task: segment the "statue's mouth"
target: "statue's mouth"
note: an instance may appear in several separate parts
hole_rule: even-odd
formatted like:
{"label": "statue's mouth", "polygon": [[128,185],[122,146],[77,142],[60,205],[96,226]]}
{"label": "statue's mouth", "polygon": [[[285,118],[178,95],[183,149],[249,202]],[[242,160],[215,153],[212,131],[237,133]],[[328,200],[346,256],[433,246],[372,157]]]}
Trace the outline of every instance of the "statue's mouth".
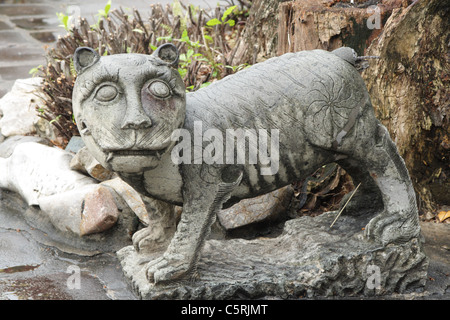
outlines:
{"label": "statue's mouth", "polygon": [[109,162],[112,158],[117,157],[131,157],[129,156],[136,157],[140,156],[149,157],[156,157],[161,160],[161,157],[167,149],[168,148],[163,148],[165,149],[155,150],[134,150],[130,149],[126,150],[110,150],[108,151],[108,155],[106,161]]}

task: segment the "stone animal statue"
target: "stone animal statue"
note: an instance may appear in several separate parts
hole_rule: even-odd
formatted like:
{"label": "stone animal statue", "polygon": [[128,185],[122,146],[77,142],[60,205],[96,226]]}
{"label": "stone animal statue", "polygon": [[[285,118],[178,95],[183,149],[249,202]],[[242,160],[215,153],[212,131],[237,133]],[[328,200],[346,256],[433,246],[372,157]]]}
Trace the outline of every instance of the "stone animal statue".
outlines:
{"label": "stone animal statue", "polygon": [[[105,167],[116,172],[139,192],[183,207],[181,218],[174,236],[163,255],[147,264],[146,274],[150,282],[163,283],[197,276],[196,267],[204,243],[219,210],[228,207],[242,199],[258,196],[309,176],[320,166],[334,162],[343,167],[360,187],[346,209],[347,213],[378,212],[370,221],[364,231],[367,239],[383,244],[405,242],[419,235],[418,212],[413,188],[406,167],[386,129],[375,117],[367,89],[354,64],[356,58],[352,49],[342,48],[332,52],[318,50],[289,53],[255,65],[192,93],[186,93],[184,84],[177,70],[179,52],[173,44],[164,44],[151,55],[121,54],[100,57],[92,48],[79,47],[74,54],[74,62],[78,75],[73,94],[73,107],[77,125],[84,141],[92,155]],[[246,139],[234,153],[221,157],[219,150],[224,152],[228,136],[232,133],[236,139]],[[264,147],[268,152],[255,157],[250,151]]]}

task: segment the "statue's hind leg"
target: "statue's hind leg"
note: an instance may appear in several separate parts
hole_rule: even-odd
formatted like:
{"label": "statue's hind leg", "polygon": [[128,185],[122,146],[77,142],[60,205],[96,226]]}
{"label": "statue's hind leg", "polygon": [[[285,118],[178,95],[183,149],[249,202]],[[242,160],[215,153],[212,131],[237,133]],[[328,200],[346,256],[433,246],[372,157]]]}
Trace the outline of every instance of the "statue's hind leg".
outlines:
{"label": "statue's hind leg", "polygon": [[[337,162],[351,177],[355,187],[359,186],[355,193],[349,192],[341,201],[341,208],[345,206],[345,207],[342,213],[345,215],[357,216],[370,214],[382,211],[384,207],[383,203],[383,199],[378,186],[370,174],[369,171],[362,167],[360,162],[350,159],[338,160]],[[351,195],[351,201],[347,202],[347,201]]]}
{"label": "statue's hind leg", "polygon": [[384,207],[381,213],[373,218],[368,224],[365,230],[365,235],[370,239],[384,243],[402,243],[419,236],[420,231],[415,193],[407,169],[403,160],[398,153],[397,149],[390,137],[386,128],[378,123],[375,129],[375,144],[369,144],[367,149],[364,149],[361,144],[359,149],[361,154],[357,156],[361,162],[363,168],[366,168],[373,180],[377,185],[381,195]]}

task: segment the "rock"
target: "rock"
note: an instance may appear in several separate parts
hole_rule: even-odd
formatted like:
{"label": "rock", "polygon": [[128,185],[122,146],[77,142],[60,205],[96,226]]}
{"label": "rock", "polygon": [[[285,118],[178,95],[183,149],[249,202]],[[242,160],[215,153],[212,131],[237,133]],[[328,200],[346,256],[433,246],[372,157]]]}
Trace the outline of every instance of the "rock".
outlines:
{"label": "rock", "polygon": [[117,221],[119,216],[119,212],[114,200],[113,196],[108,188],[103,186],[98,186],[97,188],[85,196],[82,208],[80,228],[80,235],[82,236],[90,234],[102,232],[111,228]]}
{"label": "rock", "polygon": [[113,189],[120,195],[130,208],[138,217],[141,222],[148,227],[150,220],[146,205],[142,199],[141,195],[121,179],[117,177],[113,179],[100,183],[103,185],[109,187]]}
{"label": "rock", "polygon": [[40,85],[43,79],[39,78],[30,78],[28,79],[20,79],[16,81],[10,92],[7,93],[0,101],[0,112],[4,115],[0,120],[0,131],[2,135],[7,137],[15,135],[24,135],[37,133],[35,126],[40,118],[38,116],[36,112],[36,106],[42,105],[42,101],[36,93],[36,87]]}
{"label": "rock", "polygon": [[70,140],[65,149],[65,150],[77,154],[85,145],[81,137],[79,136],[72,136]]}
{"label": "rock", "polygon": [[73,156],[68,152],[55,147],[51,147],[35,142],[42,138],[23,137],[21,138],[11,137],[0,146],[0,153],[8,157],[0,159],[0,187],[16,192],[26,201],[29,206],[39,206],[42,211],[49,219],[56,229],[65,232],[69,232],[80,236],[107,230],[117,221],[118,211],[110,191],[105,186],[99,186],[96,180],[70,169],[69,164]]}
{"label": "rock", "polygon": [[39,198],[39,207],[43,214],[47,216],[54,227],[59,230],[66,233],[68,232],[77,236],[81,236],[85,234],[81,230],[83,203],[88,195],[94,192],[99,186],[95,184],[87,185],[87,186],[66,192]]}
{"label": "rock", "polygon": [[[109,180],[116,176],[116,174],[104,168],[89,152],[86,147],[81,147],[76,154],[72,159],[70,163],[70,169],[78,171],[87,174],[98,181],[104,181]],[[74,151],[77,149],[74,145],[70,148],[75,147]]]}
{"label": "rock", "polygon": [[232,229],[253,223],[262,221],[266,219],[276,219],[281,214],[286,212],[288,208],[292,198],[294,190],[291,186],[287,186],[267,194],[254,198],[241,200],[240,202],[227,209],[221,210],[218,214],[218,218],[221,225],[226,229]]}
{"label": "rock", "polygon": [[[338,212],[329,212],[316,217],[306,216],[287,221],[282,235],[275,238],[260,238],[252,240],[239,239],[206,241],[197,269],[200,276],[197,280],[154,285],[148,282],[145,273],[145,264],[140,264],[142,256],[137,253],[132,245],[117,251],[125,276],[140,299],[297,299],[301,297],[315,297],[348,296],[359,297],[378,296],[422,290],[427,278],[428,260],[423,251],[422,244],[417,238],[400,245],[392,244],[385,246],[363,239],[361,230],[372,216],[368,216],[364,219],[347,216],[341,216],[330,230],[330,225]],[[156,258],[160,253],[156,253],[147,257],[148,260]]]}
{"label": "rock", "polygon": [[12,136],[7,138],[2,142],[0,144],[0,157],[3,158],[7,158],[11,156],[14,151],[15,147],[20,144],[27,142],[32,142],[37,143],[48,146],[52,146],[51,142],[48,140],[40,137],[32,136],[25,136],[15,135],[17,136]]}
{"label": "rock", "polygon": [[59,133],[57,131],[56,127],[47,120],[43,118],[39,117],[38,118],[35,124],[36,135],[40,137],[48,139],[48,140],[57,141],[61,139],[61,137],[58,137]]}
{"label": "rock", "polygon": [[95,180],[80,173],[70,169],[69,164],[73,155],[65,151],[55,147],[50,147],[34,142],[26,142],[17,145],[9,158],[0,158],[0,187],[6,189],[17,192],[26,200],[29,205],[39,205],[39,198],[69,191],[88,185],[97,183]]}
{"label": "rock", "polygon": [[145,250],[149,252],[154,252],[166,247],[167,243],[172,238],[176,228],[176,221],[177,215],[175,211],[175,206],[162,201],[141,195],[126,183],[118,177],[101,183],[101,185],[107,186],[115,190],[119,196],[123,199],[131,210],[138,216],[139,220],[146,228],[140,230],[133,235],[133,243],[138,250]]}

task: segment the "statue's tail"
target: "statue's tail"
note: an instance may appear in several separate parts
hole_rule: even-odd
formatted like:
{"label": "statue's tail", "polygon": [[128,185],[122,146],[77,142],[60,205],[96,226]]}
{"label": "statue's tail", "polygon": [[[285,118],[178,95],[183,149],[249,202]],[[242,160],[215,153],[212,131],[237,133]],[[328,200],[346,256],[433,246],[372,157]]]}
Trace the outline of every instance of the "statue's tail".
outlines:
{"label": "statue's tail", "polygon": [[358,56],[358,55],[355,50],[349,47],[340,47],[342,48],[335,49],[332,53],[344,60],[348,62],[352,65],[359,71],[368,67],[368,65],[366,61],[368,59],[378,59],[381,57],[377,56]]}

